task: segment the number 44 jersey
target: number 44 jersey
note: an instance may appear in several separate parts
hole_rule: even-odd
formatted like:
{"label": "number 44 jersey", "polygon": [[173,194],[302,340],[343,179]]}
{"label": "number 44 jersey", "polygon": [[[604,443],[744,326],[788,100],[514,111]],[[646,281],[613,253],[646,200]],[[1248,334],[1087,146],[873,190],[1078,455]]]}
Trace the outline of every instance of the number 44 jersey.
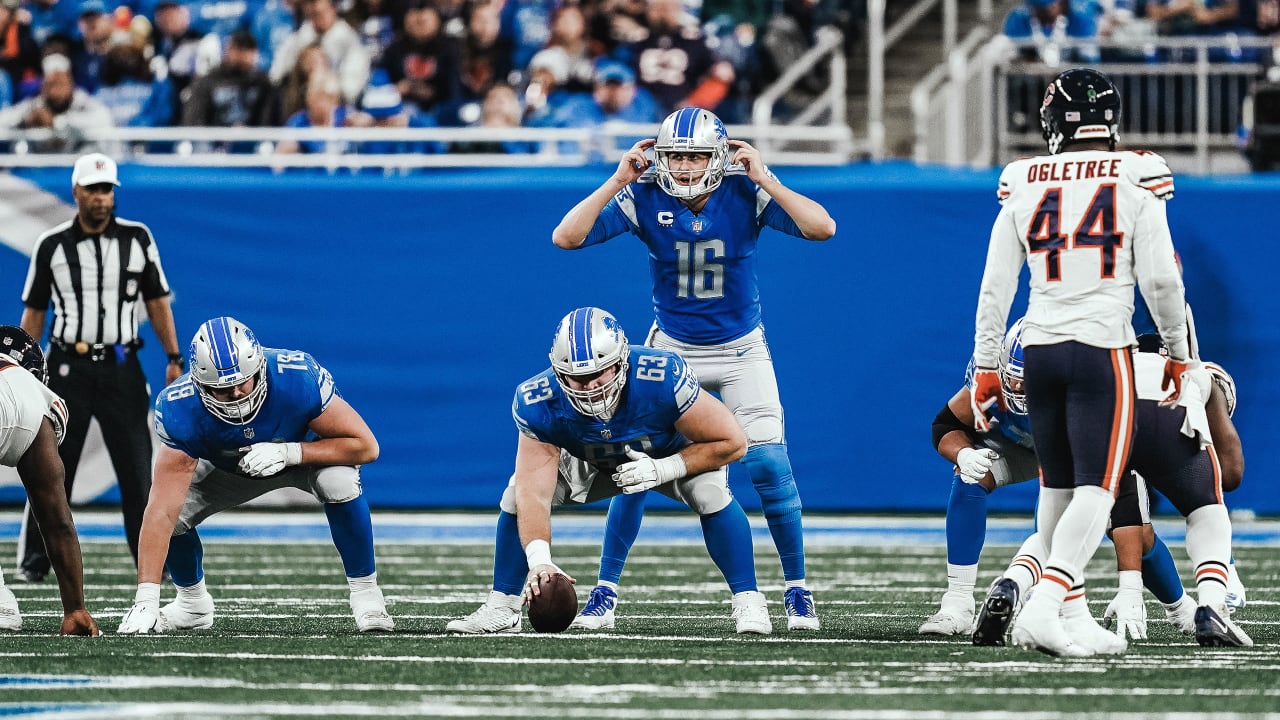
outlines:
{"label": "number 44 jersey", "polygon": [[698,214],[657,186],[651,171],[619,192],[605,207],[585,240],[583,247],[601,243],[628,230],[642,240],[648,248],[657,325],[668,335],[682,342],[700,345],[722,344],[744,336],[762,323],[755,253],[760,231],[766,226],[796,237],[804,237],[790,216],[740,169],[730,169]]}
{"label": "number 44 jersey", "polygon": [[309,437],[308,425],[326,409],[337,392],[331,374],[309,354],[301,351],[265,348],[267,393],[263,405],[250,422],[242,425],[231,424],[216,417],[205,408],[189,374],[185,374],[160,393],[155,405],[154,425],[160,441],[193,457],[208,460],[221,470],[238,474],[239,449],[260,442],[301,442]]}
{"label": "number 44 jersey", "polygon": [[1137,342],[1132,326],[1135,281],[1174,355],[1186,358],[1185,308],[1164,202],[1173,196],[1173,175],[1160,155],[1125,151],[1079,151],[1017,160],[1006,167],[1000,176],[998,197],[1003,206],[992,229],[981,295],[975,349],[987,354],[975,359],[981,367],[997,367],[998,357],[986,356],[999,349],[1004,323],[1024,258],[1030,273],[1030,294],[1022,338],[1025,345],[1046,345],[1072,340],[1100,348],[1124,348]]}

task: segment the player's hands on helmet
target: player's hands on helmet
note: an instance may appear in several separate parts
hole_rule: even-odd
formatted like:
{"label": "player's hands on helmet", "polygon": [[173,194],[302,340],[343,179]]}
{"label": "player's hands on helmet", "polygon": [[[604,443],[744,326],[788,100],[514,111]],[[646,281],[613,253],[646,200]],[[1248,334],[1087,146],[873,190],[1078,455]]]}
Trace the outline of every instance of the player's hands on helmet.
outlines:
{"label": "player's hands on helmet", "polygon": [[654,163],[646,156],[646,152],[656,144],[656,139],[649,138],[641,140],[634,144],[622,157],[613,178],[616,182],[626,185],[638,179]]}
{"label": "player's hands on helmet", "polygon": [[685,465],[682,457],[678,454],[666,458],[656,459],[628,447],[624,449],[631,461],[618,466],[613,479],[626,495],[648,490],[684,476],[685,472]]}
{"label": "player's hands on helmet", "polygon": [[974,371],[974,385],[970,394],[970,403],[974,418],[975,429],[984,433],[990,431],[994,424],[987,413],[994,405],[1004,411],[1006,407],[998,371],[994,369],[979,368]]}
{"label": "player's hands on helmet", "polygon": [[988,474],[993,464],[1000,457],[995,451],[987,448],[975,448],[967,447],[961,449],[957,455],[957,466],[962,481],[971,484],[977,484]]}
{"label": "player's hands on helmet", "polygon": [[279,473],[289,466],[298,465],[301,461],[301,443],[257,443],[248,447],[240,448],[240,452],[244,453],[239,462],[239,469],[247,475],[254,477],[268,477]]}
{"label": "player's hands on helmet", "polygon": [[120,634],[147,634],[168,632],[169,626],[161,614],[158,602],[141,601],[134,604],[125,614],[117,631]]}
{"label": "player's hands on helmet", "polygon": [[760,151],[744,141],[738,140],[727,140],[728,145],[735,150],[730,160],[730,164],[742,166],[752,181],[758,184],[771,176],[767,167],[761,158]]}
{"label": "player's hands on helmet", "polygon": [[1175,407],[1181,395],[1185,374],[1201,366],[1198,360],[1176,360],[1172,358],[1167,358],[1165,364],[1161,387],[1161,391],[1168,391],[1172,387],[1169,395],[1158,404],[1163,407]]}
{"label": "player's hands on helmet", "polygon": [[542,582],[549,580],[552,575],[557,574],[564,575],[572,584],[576,584],[576,579],[569,576],[553,563],[545,563],[532,567],[528,574],[523,595],[526,603],[530,601],[533,597],[541,594],[540,586]]}
{"label": "player's hands on helmet", "polygon": [[60,634],[66,636],[99,637],[103,634],[93,617],[84,609],[79,609],[64,614]]}
{"label": "player's hands on helmet", "polygon": [[1103,627],[1116,633],[1119,637],[1124,638],[1127,634],[1131,639],[1140,640],[1147,638],[1146,619],[1146,609],[1141,590],[1121,589],[1105,610],[1103,618]]}

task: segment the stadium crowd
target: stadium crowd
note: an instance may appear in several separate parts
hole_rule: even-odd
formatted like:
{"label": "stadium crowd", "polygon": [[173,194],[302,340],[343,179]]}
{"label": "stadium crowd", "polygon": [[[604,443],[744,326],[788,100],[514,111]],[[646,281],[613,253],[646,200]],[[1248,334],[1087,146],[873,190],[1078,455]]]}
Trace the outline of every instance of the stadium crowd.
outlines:
{"label": "stadium crowd", "polygon": [[[67,152],[85,149],[83,131],[107,126],[300,127],[584,127],[612,121],[655,123],[674,109],[692,105],[714,108],[728,122],[745,121],[751,97],[806,50],[822,25],[848,26],[864,12],[862,0],[357,0],[0,0],[0,129],[51,128],[55,138],[28,145],[28,151]],[[535,145],[511,142],[440,147],[405,143],[366,143],[355,149],[366,152],[450,151],[531,152]],[[277,152],[314,152],[325,148],[325,142],[281,142]]]}

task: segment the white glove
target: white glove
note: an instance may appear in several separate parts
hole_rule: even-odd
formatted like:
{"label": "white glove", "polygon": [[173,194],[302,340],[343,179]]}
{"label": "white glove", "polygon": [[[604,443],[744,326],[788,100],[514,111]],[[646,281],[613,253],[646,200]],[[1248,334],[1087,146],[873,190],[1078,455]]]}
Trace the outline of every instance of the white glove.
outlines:
{"label": "white glove", "polygon": [[625,494],[631,494],[647,490],[683,477],[687,474],[685,462],[678,453],[665,458],[656,459],[627,447],[624,451],[632,461],[618,466],[613,478],[616,484],[622,488]]}
{"label": "white glove", "polygon": [[301,461],[301,443],[257,443],[249,447],[239,449],[246,454],[239,460],[239,467],[241,471],[250,476],[257,477],[265,477],[277,474],[289,466],[298,465]]}
{"label": "white glove", "polygon": [[[1103,618],[1103,627],[1113,631],[1122,639],[1126,634],[1133,640],[1147,639],[1146,622],[1146,610],[1141,583],[1141,571],[1122,571],[1121,586],[1116,596],[1106,608]],[[1132,572],[1136,577],[1124,577],[1127,572]],[[1136,587],[1132,584],[1136,579]]]}
{"label": "white glove", "polygon": [[973,484],[979,483],[990,470],[994,462],[999,459],[999,455],[993,450],[985,448],[973,448],[967,447],[961,449],[957,455],[957,466],[959,470],[961,480],[966,483]]}
{"label": "white glove", "polygon": [[136,592],[134,604],[124,616],[117,631],[118,634],[139,634],[162,633],[166,632],[170,629],[167,622],[161,614],[159,607],[159,598],[160,586],[156,583],[140,583]]}

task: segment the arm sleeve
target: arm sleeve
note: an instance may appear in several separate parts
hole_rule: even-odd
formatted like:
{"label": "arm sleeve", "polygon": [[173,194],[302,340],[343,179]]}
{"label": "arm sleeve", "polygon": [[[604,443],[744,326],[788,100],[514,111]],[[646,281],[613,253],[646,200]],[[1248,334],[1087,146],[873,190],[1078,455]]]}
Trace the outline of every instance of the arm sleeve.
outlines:
{"label": "arm sleeve", "polygon": [[992,229],[983,277],[980,289],[976,316],[975,343],[973,358],[978,368],[995,368],[998,364],[1005,323],[1017,286],[1019,273],[1025,258],[1024,250],[1018,237],[1011,208],[1004,206],[998,215]]}

